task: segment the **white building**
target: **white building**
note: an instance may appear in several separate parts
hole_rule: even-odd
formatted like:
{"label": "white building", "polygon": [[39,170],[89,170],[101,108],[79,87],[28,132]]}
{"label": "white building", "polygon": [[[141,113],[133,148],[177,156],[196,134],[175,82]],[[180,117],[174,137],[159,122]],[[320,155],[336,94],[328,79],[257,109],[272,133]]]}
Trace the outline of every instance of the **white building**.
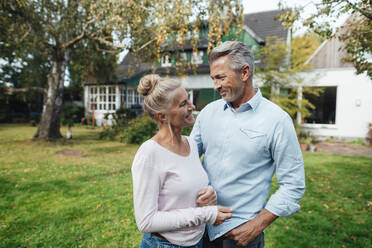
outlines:
{"label": "white building", "polygon": [[363,139],[367,137],[369,123],[372,123],[372,81],[366,74],[356,75],[355,70],[351,64],[342,62],[345,53],[341,48],[343,44],[336,37],[324,42],[314,53],[307,62],[312,65],[312,70],[304,74],[304,78],[315,78],[315,81],[311,82],[311,87],[323,87],[324,91],[321,96],[310,100],[316,107],[311,116],[305,119],[303,125],[307,130],[312,132],[315,136],[332,137],[342,139],[354,139],[359,138]]}

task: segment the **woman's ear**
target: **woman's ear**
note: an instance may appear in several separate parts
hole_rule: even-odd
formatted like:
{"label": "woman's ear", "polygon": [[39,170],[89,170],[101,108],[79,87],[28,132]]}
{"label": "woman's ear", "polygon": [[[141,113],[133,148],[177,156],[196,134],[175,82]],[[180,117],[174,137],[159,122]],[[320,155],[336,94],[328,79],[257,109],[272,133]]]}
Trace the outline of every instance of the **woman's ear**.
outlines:
{"label": "woman's ear", "polygon": [[160,113],[156,113],[156,116],[160,123],[166,123],[167,121],[167,117],[164,113],[158,112]]}

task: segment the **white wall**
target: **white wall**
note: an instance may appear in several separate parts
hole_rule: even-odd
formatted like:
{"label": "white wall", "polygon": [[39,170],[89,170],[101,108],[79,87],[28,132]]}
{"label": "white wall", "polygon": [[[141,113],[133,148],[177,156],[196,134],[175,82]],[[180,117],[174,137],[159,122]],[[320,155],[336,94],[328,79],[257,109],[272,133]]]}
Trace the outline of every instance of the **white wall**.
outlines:
{"label": "white wall", "polygon": [[340,69],[315,70],[311,72],[302,74],[307,78],[311,78],[318,74],[316,81],[310,85],[317,86],[337,86],[336,115],[335,125],[309,124],[304,125],[308,130],[312,131],[315,135],[326,136],[332,136],[340,138],[364,138],[367,136],[368,128],[368,123],[372,123],[372,80],[368,78],[365,74],[361,75],[356,75],[353,68],[338,68]]}
{"label": "white wall", "polygon": [[210,77],[209,74],[201,74],[197,75],[187,75],[189,76],[180,77],[170,76],[171,79],[180,80],[184,88],[185,87],[187,89],[194,89],[209,88],[213,88],[213,81]]}

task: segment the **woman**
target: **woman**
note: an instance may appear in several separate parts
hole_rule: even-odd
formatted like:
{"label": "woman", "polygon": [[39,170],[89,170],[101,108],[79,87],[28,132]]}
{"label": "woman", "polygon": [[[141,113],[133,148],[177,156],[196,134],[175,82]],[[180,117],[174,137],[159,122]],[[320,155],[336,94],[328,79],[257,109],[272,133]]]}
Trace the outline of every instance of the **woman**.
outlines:
{"label": "woman", "polygon": [[197,206],[196,199],[201,195],[207,197],[208,178],[200,163],[195,142],[190,138],[181,135],[182,128],[192,126],[195,121],[191,111],[196,107],[188,100],[188,94],[178,81],[162,78],[157,75],[147,75],[141,79],[137,91],[144,96],[144,110],[152,119],[158,123],[159,129],[155,136],[143,143],[137,152],[132,165],[134,207],[137,226],[144,235],[142,240],[141,247],[193,247],[198,248],[202,247],[202,238],[206,222],[216,225],[231,217],[231,209],[224,207],[218,206]]}

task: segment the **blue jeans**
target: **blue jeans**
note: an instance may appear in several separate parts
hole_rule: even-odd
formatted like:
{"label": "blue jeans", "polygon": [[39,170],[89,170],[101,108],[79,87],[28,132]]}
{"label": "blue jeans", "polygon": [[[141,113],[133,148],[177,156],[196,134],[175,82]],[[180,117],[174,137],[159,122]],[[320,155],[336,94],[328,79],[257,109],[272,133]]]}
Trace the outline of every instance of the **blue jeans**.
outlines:
{"label": "blue jeans", "polygon": [[[144,233],[140,247],[141,248],[186,248],[186,246],[181,246],[173,244],[165,240],[163,240],[157,237],[152,235],[149,233]],[[187,246],[187,248],[202,248],[203,240],[202,238],[196,245],[191,246]]]}
{"label": "blue jeans", "polygon": [[214,241],[210,241],[206,231],[203,238],[204,238],[204,248],[264,248],[265,243],[264,240],[264,231],[260,234],[253,240],[245,246],[244,247],[236,245],[235,241],[223,236],[218,238]]}

